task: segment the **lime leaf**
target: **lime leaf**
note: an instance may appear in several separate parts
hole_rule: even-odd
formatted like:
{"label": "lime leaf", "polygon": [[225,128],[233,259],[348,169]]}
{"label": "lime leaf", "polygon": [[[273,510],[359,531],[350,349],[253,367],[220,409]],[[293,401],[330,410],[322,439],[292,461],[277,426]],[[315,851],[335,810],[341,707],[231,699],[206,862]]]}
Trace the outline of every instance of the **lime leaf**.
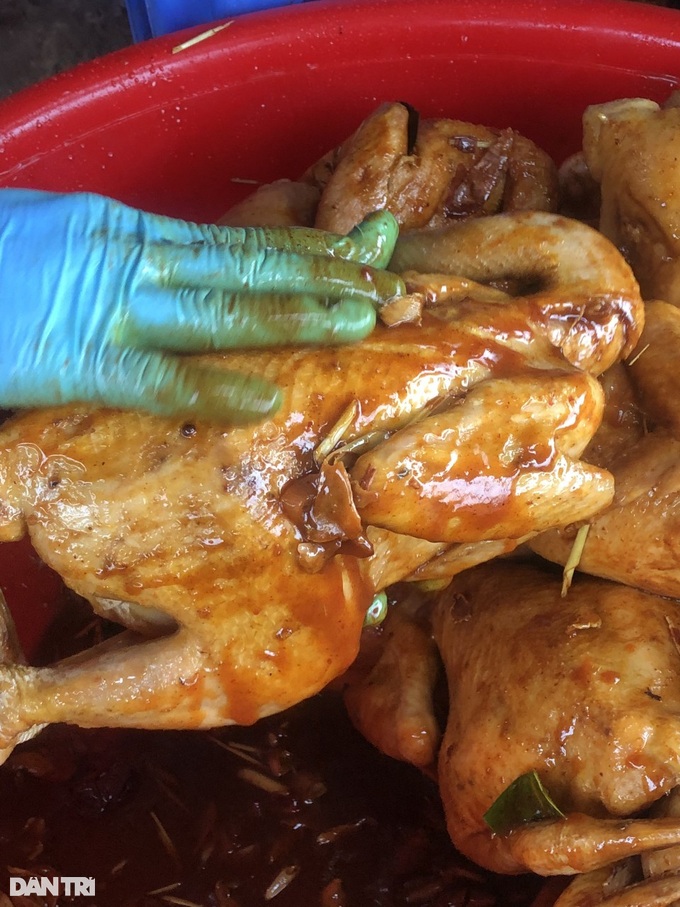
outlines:
{"label": "lime leaf", "polygon": [[531,771],[516,778],[496,800],[484,815],[484,821],[496,834],[506,834],[518,826],[526,823],[565,816],[558,808],[543,785],[535,771]]}

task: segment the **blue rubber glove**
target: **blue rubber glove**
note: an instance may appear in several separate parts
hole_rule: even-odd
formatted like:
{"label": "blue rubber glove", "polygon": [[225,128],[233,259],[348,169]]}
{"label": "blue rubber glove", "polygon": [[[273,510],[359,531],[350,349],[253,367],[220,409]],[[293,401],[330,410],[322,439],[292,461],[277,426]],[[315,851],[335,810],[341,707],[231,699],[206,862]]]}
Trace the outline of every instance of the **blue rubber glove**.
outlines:
{"label": "blue rubber glove", "polygon": [[294,344],[335,344],[358,340],[372,331],[379,302],[404,292],[401,279],[383,270],[391,257],[398,229],[393,217],[385,212],[373,215],[344,237],[304,228],[236,228],[194,224],[142,212],[95,194],[55,194],[29,190],[0,189],[0,406],[8,408],[41,406],[80,401],[115,407],[145,409],[159,414],[197,416],[232,422],[248,422],[275,412],[280,402],[279,388],[259,378],[203,367],[181,354],[226,349]]}

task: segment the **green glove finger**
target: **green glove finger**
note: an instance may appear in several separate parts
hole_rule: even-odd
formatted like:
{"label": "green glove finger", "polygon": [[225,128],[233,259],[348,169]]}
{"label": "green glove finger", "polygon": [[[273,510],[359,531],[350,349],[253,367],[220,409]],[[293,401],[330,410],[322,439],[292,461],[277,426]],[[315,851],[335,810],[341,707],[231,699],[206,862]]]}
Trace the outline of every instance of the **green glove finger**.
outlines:
{"label": "green glove finger", "polygon": [[281,390],[275,385],[259,377],[202,365],[189,360],[159,353],[125,349],[116,354],[110,347],[104,367],[89,381],[87,394],[78,395],[79,399],[120,408],[138,409],[164,416],[202,418],[232,424],[243,424],[259,421],[275,413],[281,404]]}
{"label": "green glove finger", "polygon": [[200,243],[227,245],[255,244],[260,247],[313,255],[332,255],[351,261],[383,268],[388,264],[397,240],[399,228],[395,217],[389,211],[379,211],[369,215],[346,236],[308,228],[241,228],[185,222],[162,216],[139,212],[140,226],[152,242],[164,244],[190,245]]}
{"label": "green glove finger", "polygon": [[385,268],[391,259],[398,238],[399,226],[395,217],[387,210],[374,212],[368,216],[347,235],[342,235],[304,228],[262,229],[262,240],[265,247],[294,252],[301,254],[328,255],[356,263],[367,264],[377,268]]}
{"label": "green glove finger", "polygon": [[376,302],[404,293],[403,281],[395,274],[344,260],[312,255],[306,256],[274,249],[263,249],[254,241],[247,240],[243,246],[234,247],[214,245],[175,246],[155,243],[147,245],[140,275],[140,287],[167,287],[205,289],[219,289],[231,292],[246,292],[311,295],[326,299],[361,299]]}
{"label": "green glove finger", "polygon": [[329,306],[316,298],[304,296],[253,296],[227,293],[217,290],[142,290],[130,302],[121,322],[112,329],[113,342],[122,346],[183,352],[203,352],[217,349],[254,348],[298,344],[337,344],[358,341],[372,332],[376,321],[375,307],[369,302],[342,301]]}
{"label": "green glove finger", "polygon": [[330,244],[328,250],[347,260],[368,264],[376,268],[386,268],[391,260],[398,238],[399,226],[395,217],[387,210],[371,213],[347,235]]}

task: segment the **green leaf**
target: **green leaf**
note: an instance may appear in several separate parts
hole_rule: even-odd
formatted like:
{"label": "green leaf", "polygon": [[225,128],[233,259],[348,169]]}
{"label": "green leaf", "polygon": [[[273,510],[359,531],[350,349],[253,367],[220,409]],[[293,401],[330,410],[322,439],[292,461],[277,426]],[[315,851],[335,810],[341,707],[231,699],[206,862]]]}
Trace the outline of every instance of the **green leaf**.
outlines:
{"label": "green leaf", "polygon": [[381,624],[387,615],[388,606],[386,593],[384,591],[376,594],[371,605],[368,609],[364,621],[364,626],[377,626]]}
{"label": "green leaf", "polygon": [[556,805],[543,785],[535,770],[516,778],[496,800],[484,815],[484,822],[497,834],[506,834],[518,826],[526,823],[548,819],[564,817],[564,815]]}

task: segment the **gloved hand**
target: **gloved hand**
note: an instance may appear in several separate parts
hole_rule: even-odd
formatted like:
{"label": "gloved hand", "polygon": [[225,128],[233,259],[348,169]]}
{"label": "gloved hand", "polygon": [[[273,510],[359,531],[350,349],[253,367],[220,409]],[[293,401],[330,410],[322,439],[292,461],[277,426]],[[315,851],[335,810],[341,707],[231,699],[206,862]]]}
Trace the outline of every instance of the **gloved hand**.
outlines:
{"label": "gloved hand", "polygon": [[55,194],[29,190],[0,189],[0,408],[30,407],[81,401],[122,408],[141,408],[160,414],[202,416],[232,422],[247,422],[273,413],[280,403],[279,388],[259,378],[208,368],[178,354],[288,344],[336,344],[360,339],[372,330],[380,301],[404,292],[401,279],[383,270],[391,257],[398,229],[393,217],[385,212],[370,216],[345,238],[305,228],[236,228],[194,224],[146,213],[94,194]]}

